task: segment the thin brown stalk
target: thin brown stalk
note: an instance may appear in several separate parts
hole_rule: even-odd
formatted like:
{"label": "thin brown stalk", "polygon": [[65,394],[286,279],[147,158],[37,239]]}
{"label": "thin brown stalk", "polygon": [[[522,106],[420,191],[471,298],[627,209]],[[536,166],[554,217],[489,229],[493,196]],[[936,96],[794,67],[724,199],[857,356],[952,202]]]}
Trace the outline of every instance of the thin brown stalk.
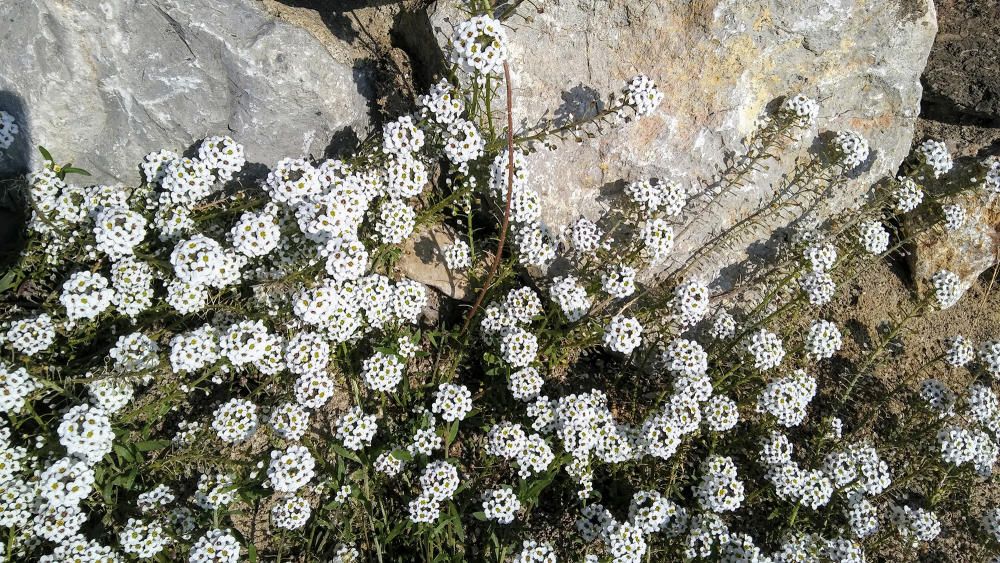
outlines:
{"label": "thin brown stalk", "polygon": [[502,259],[503,250],[509,225],[514,177],[515,173],[514,154],[514,137],[512,107],[512,83],[508,62],[504,61],[503,65],[506,94],[508,174],[506,199],[504,213],[495,258],[482,287],[473,306],[468,313],[461,332],[466,333],[476,313],[480,307],[495,277]]}

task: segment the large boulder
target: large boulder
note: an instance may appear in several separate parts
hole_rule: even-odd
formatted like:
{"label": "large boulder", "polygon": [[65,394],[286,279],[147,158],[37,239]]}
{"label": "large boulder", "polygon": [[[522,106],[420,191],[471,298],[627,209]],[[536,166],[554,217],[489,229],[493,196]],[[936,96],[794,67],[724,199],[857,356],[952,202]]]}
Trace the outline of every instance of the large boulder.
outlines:
{"label": "large boulder", "polygon": [[284,156],[322,155],[332,140],[363,136],[368,123],[366,93],[370,88],[351,60],[336,55],[305,30],[271,17],[256,0],[5,0],[0,3],[0,36],[5,40],[0,57],[0,108],[14,114],[21,127],[20,141],[0,158],[0,176],[20,172],[39,162],[34,145],[45,145],[60,162],[69,160],[93,173],[97,182],[138,180],[138,163],[147,152],[165,147],[180,152],[207,135],[228,134],[246,146],[248,161],[269,165]]}
{"label": "large boulder", "polygon": [[[758,118],[782,96],[801,92],[821,102],[818,130],[854,129],[869,139],[874,154],[849,183],[823,205],[829,212],[842,210],[877,178],[895,172],[908,151],[921,97],[920,75],[936,32],[935,10],[931,0],[803,0],[798,2],[702,0],[661,0],[653,2],[591,2],[570,0],[547,3],[538,11],[522,3],[519,14],[509,20],[515,121],[529,127],[541,118],[584,117],[606,93],[620,91],[625,81],[640,72],[652,77],[665,93],[665,100],[652,115],[596,138],[564,143],[556,152],[541,151],[529,159],[535,187],[542,195],[545,222],[557,230],[582,214],[594,217],[602,214],[609,196],[620,191],[624,181],[652,177],[678,179],[694,193],[709,191],[728,159],[745,151],[741,141],[757,126]],[[784,158],[750,180],[744,188],[715,203],[711,214],[694,212],[677,249],[688,252],[771,196],[772,185],[791,170],[796,157],[808,149],[812,135],[789,148]],[[441,46],[446,47],[455,25],[466,18],[454,0],[440,0],[427,11]],[[740,258],[732,254],[715,262],[717,269]]]}

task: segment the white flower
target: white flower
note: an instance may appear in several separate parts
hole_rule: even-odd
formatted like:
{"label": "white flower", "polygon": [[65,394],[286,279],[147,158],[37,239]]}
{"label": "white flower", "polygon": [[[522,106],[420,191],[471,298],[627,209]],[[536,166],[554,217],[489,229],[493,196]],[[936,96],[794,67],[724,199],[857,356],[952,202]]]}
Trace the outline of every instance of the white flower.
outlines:
{"label": "white flower", "polygon": [[836,285],[830,275],[825,272],[812,271],[802,276],[799,280],[799,284],[811,304],[819,306],[825,305],[831,301],[836,291]]}
{"label": "white flower", "polygon": [[233,283],[239,279],[240,274],[239,269],[242,264],[233,256],[227,254],[219,243],[203,235],[196,235],[189,239],[178,242],[170,256],[170,261],[176,275],[180,280],[196,285],[205,285],[218,288],[222,288]]}
{"label": "white flower", "polygon": [[746,350],[753,356],[755,366],[758,370],[765,371],[778,366],[782,361],[785,355],[782,340],[775,334],[766,330],[762,329],[749,337],[746,343]]}
{"label": "white flower", "polygon": [[444,249],[443,256],[448,269],[456,272],[460,272],[470,268],[472,264],[471,249],[466,241],[456,240],[455,244],[450,245]]}
{"label": "white flower", "polygon": [[450,55],[452,62],[457,63],[465,72],[486,74],[499,72],[508,55],[508,49],[506,32],[499,21],[487,16],[475,16],[469,20],[461,23],[457,26],[452,37],[452,51]]}
{"label": "white flower", "polygon": [[440,501],[447,500],[453,497],[459,486],[460,482],[457,469],[452,465],[446,461],[435,461],[428,464],[425,468],[419,480],[420,487],[422,488],[424,494],[434,501]]}
{"label": "white flower", "polygon": [[664,94],[657,88],[654,81],[648,77],[640,74],[634,77],[626,83],[624,91],[625,101],[625,105],[633,108],[638,116],[642,116],[649,115],[657,108],[664,98]]}
{"label": "white flower", "polygon": [[936,301],[941,309],[947,309],[954,305],[960,298],[964,292],[961,286],[961,280],[958,275],[947,270],[940,270],[932,276],[931,281],[934,287]]}
{"label": "white flower", "polygon": [[375,391],[388,392],[395,390],[403,376],[405,365],[396,355],[377,351],[374,355],[364,361],[362,369],[362,376],[367,387]]}
{"label": "white flower", "polygon": [[115,295],[113,290],[109,288],[109,280],[100,274],[87,271],[73,273],[63,285],[63,290],[59,300],[66,309],[67,316],[70,320],[93,319],[110,306]]}
{"label": "white flower", "polygon": [[591,307],[591,301],[587,294],[585,289],[573,275],[555,277],[549,289],[550,297],[558,306],[569,322],[576,322],[585,316]]}
{"label": "white flower", "polygon": [[964,366],[973,360],[975,356],[975,349],[973,343],[968,339],[961,335],[957,335],[947,340],[948,349],[945,354],[945,361],[952,367],[960,367]]}
{"label": "white flower", "polygon": [[654,263],[658,263],[667,257],[672,250],[674,245],[674,233],[673,228],[662,219],[656,218],[645,222],[641,230],[640,237],[644,244],[647,257]]}
{"label": "white flower", "polygon": [[510,524],[515,518],[521,507],[521,503],[510,487],[487,491],[483,496],[483,510],[487,519],[495,521],[501,524]]}
{"label": "white flower", "polygon": [[812,323],[806,337],[806,348],[810,358],[817,359],[826,359],[831,357],[839,350],[842,345],[842,336],[836,325],[831,322],[824,320],[817,320]]}
{"label": "white flower", "polygon": [[786,427],[792,427],[801,424],[806,415],[806,408],[815,395],[816,389],[816,380],[801,370],[796,370],[793,375],[774,381],[768,385],[759,398],[757,408],[758,412],[767,412],[774,416],[779,424]]}
{"label": "white flower", "polygon": [[716,315],[709,330],[710,337],[717,339],[727,339],[733,337],[736,332],[737,326],[735,318],[728,312],[724,310],[720,310]]}
{"label": "white flower", "polygon": [[278,162],[268,175],[264,187],[271,199],[281,203],[296,204],[303,201],[312,196],[318,195],[322,188],[317,170],[305,160],[285,158]]}
{"label": "white flower", "polygon": [[635,283],[636,273],[635,269],[624,265],[620,265],[602,273],[602,289],[611,296],[617,299],[622,299],[628,297],[634,293],[636,288]]}
{"label": "white flower", "polygon": [[113,260],[124,256],[133,254],[133,249],[145,238],[147,221],[141,214],[122,207],[104,207],[99,210],[95,218],[94,231],[97,249],[105,253]]}
{"label": "white flower", "polygon": [[544,267],[556,258],[556,245],[552,240],[547,229],[538,224],[531,224],[521,228],[515,235],[515,242],[519,253],[518,258],[522,264],[527,266]]}
{"label": "white flower", "polygon": [[237,252],[252,258],[265,256],[278,247],[281,237],[281,231],[276,215],[267,211],[257,213],[248,211],[241,216],[230,232],[230,236],[233,246]]}
{"label": "white flower", "polygon": [[14,139],[19,133],[19,127],[13,116],[5,111],[0,110],[0,152],[4,151],[10,147],[13,143]]}
{"label": "white flower", "polygon": [[408,155],[400,155],[389,159],[386,170],[387,192],[390,197],[401,200],[419,195],[427,184],[429,180],[426,166],[414,156]]}
{"label": "white flower", "polygon": [[894,208],[897,213],[906,213],[915,210],[923,200],[924,196],[923,190],[911,179],[907,177],[903,177],[898,179],[899,184],[892,194],[895,204]]}
{"label": "white flower", "polygon": [[694,489],[694,493],[700,505],[706,510],[717,512],[726,512],[736,510],[742,504],[744,496],[744,483],[738,479],[736,467],[731,458],[720,456],[710,456],[701,464],[702,480]]}
{"label": "white flower", "polygon": [[846,130],[837,132],[833,140],[833,152],[838,161],[843,165],[846,170],[850,170],[855,168],[867,160],[869,155],[869,144],[865,138],[855,131]]}
{"label": "white flower", "polygon": [[485,146],[485,142],[472,122],[459,118],[448,125],[448,137],[445,144],[444,151],[449,160],[456,164],[466,163],[482,156]]}
{"label": "white flower", "polygon": [[192,547],[188,563],[237,563],[240,559],[241,547],[235,537],[226,531],[219,529],[213,529],[198,539]]}
{"label": "white flower", "polygon": [[258,425],[256,405],[251,401],[234,398],[221,405],[215,410],[212,425],[221,440],[231,443],[237,443],[245,441],[251,437],[256,430]]}
{"label": "white flower", "polygon": [[435,393],[435,398],[432,408],[432,412],[439,415],[446,421],[451,422],[464,419],[467,414],[471,411],[472,407],[471,393],[465,386],[447,383],[442,383]]}
{"label": "white flower", "polygon": [[928,404],[932,409],[938,411],[941,417],[945,417],[953,414],[956,397],[955,393],[939,380],[931,378],[923,381],[920,388],[920,395]]}
{"label": "white flower", "polygon": [[702,376],[708,371],[708,356],[700,344],[692,340],[680,338],[672,341],[662,352],[661,359],[668,369],[676,375],[689,377]]}
{"label": "white flower", "polygon": [[14,349],[28,356],[33,356],[48,349],[55,340],[56,335],[55,328],[50,316],[45,313],[41,313],[31,318],[21,319],[12,323],[6,333],[6,342]]}
{"label": "white flower", "polygon": [[464,104],[461,96],[452,86],[446,78],[442,78],[439,82],[432,86],[427,95],[417,96],[417,105],[425,116],[429,116],[435,121],[444,125],[448,124],[456,120],[464,110]]}
{"label": "white flower", "polygon": [[814,100],[805,96],[801,93],[793,96],[789,96],[784,99],[779,109],[779,113],[783,116],[793,121],[798,125],[802,127],[809,127],[815,124],[819,111],[819,104]]}
{"label": "white flower", "polygon": [[151,184],[156,183],[160,183],[164,178],[166,171],[166,165],[171,162],[180,158],[179,154],[166,150],[162,150],[150,153],[145,156],[141,165],[146,182]]}
{"label": "white flower", "polygon": [[941,525],[936,515],[932,512],[919,508],[895,505],[891,508],[890,515],[892,521],[899,531],[904,540],[915,546],[922,542],[929,542],[936,538],[941,530]]}
{"label": "white flower", "polygon": [[859,241],[863,248],[869,253],[875,255],[884,253],[888,249],[890,234],[878,220],[862,222],[859,226]]}
{"label": "white flower", "polygon": [[76,454],[86,459],[93,465],[111,451],[114,438],[110,420],[104,410],[98,407],[84,404],[73,407],[64,415],[58,428],[59,442],[72,454]]}
{"label": "white flower", "polygon": [[596,224],[585,218],[580,218],[569,227],[570,231],[570,241],[574,249],[582,254],[593,254],[598,248],[604,233]]}
{"label": "white flower", "polygon": [[294,387],[294,391],[296,402],[306,408],[313,409],[318,409],[323,407],[333,395],[334,387],[334,381],[327,376],[319,373],[309,373],[299,377],[296,381]]}
{"label": "white flower", "polygon": [[967,214],[965,210],[961,205],[955,204],[950,204],[948,205],[943,205],[942,210],[945,220],[945,228],[949,231],[955,231],[963,227],[967,218]]}
{"label": "white flower", "polygon": [[953,161],[947,147],[944,142],[938,141],[931,139],[926,139],[913,151],[919,163],[930,168],[936,178],[950,171],[953,166]]}
{"label": "white flower", "polygon": [[172,541],[158,521],[145,522],[130,517],[124,528],[119,535],[119,540],[123,550],[140,558],[150,558],[155,556],[163,550]]}
{"label": "white flower", "polygon": [[293,495],[281,498],[272,506],[271,513],[272,520],[277,527],[290,530],[300,529],[306,524],[311,514],[311,508],[307,500],[301,497]]}
{"label": "white flower", "polygon": [[230,136],[213,136],[203,140],[199,147],[199,159],[216,174],[220,181],[225,182],[232,180],[233,176],[242,169],[246,162],[243,146],[235,142]]}
{"label": "white flower", "polygon": [[990,341],[983,344],[979,354],[980,360],[983,364],[987,372],[995,378],[1000,378],[1000,341]]}
{"label": "white flower", "polygon": [[633,350],[641,344],[642,340],[641,336],[643,328],[639,322],[634,318],[621,315],[616,315],[605,328],[604,337],[604,343],[606,347],[613,351],[627,355],[631,354]]}
{"label": "white flower", "polygon": [[309,451],[305,446],[296,444],[288,447],[285,451],[273,450],[270,455],[271,458],[267,472],[271,487],[280,492],[293,493],[310,482],[314,476],[315,460]]}
{"label": "white flower", "polygon": [[709,305],[709,288],[703,283],[696,280],[689,280],[677,286],[674,290],[674,298],[671,304],[675,314],[683,326],[691,326],[700,321],[708,313]]}
{"label": "white flower", "polygon": [[819,272],[827,272],[832,268],[836,261],[837,257],[836,247],[828,243],[813,243],[806,248],[804,252],[804,258],[811,264],[812,271]]}
{"label": "white flower", "polygon": [[119,411],[126,406],[133,400],[134,392],[132,385],[125,381],[115,381],[111,379],[104,379],[91,382],[88,386],[88,391],[94,403],[109,414],[113,414]]}
{"label": "white flower", "polygon": [[687,201],[687,192],[680,183],[673,181],[662,182],[655,180],[643,180],[629,183],[625,189],[626,195],[643,210],[650,214],[661,211],[665,216],[674,216],[680,213]]}
{"label": "white flower", "polygon": [[524,540],[522,544],[522,549],[514,558],[513,563],[557,563],[557,559],[554,548],[548,543],[540,543],[533,540]]}
{"label": "white flower", "polygon": [[390,199],[384,202],[379,209],[379,219],[375,226],[375,230],[380,236],[382,241],[393,244],[401,243],[411,234],[415,226],[416,212],[404,202]]}
{"label": "white flower", "polygon": [[208,324],[206,324],[190,332],[175,335],[171,340],[170,344],[171,348],[170,357],[171,368],[175,373],[182,372],[191,372],[212,364],[220,358],[219,336],[215,328]]}
{"label": "white flower", "polygon": [[160,186],[165,190],[161,195],[161,205],[190,205],[198,202],[211,194],[214,188],[214,179],[210,169],[201,160],[186,158],[177,158],[163,164]]}
{"label": "white flower", "polygon": [[737,404],[730,398],[720,395],[714,395],[702,405],[703,411],[703,416],[706,423],[711,430],[717,432],[725,432],[735,427],[739,420],[739,415]]}
{"label": "white flower", "polygon": [[510,378],[509,388],[514,398],[521,400],[528,401],[533,400],[540,393],[544,380],[536,368],[528,367],[511,373]]}
{"label": "white flower", "polygon": [[336,423],[337,428],[336,435],[342,441],[345,448],[354,451],[358,451],[370,444],[373,437],[378,428],[375,415],[367,415],[358,407],[351,407]]}
{"label": "white flower", "polygon": [[304,435],[308,428],[309,422],[309,413],[304,407],[292,402],[280,403],[272,412],[269,421],[272,427],[277,434],[287,440],[297,441]]}

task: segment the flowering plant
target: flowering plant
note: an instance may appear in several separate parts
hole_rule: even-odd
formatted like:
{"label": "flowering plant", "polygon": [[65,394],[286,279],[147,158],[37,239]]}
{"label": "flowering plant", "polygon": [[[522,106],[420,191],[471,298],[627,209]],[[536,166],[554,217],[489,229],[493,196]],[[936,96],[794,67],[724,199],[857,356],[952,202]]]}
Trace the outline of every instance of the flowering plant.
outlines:
{"label": "flowering plant", "polygon": [[[873,155],[866,139],[855,131],[837,131],[775,187],[773,197],[699,247],[680,253],[689,216],[712,209],[713,196],[672,178],[628,181],[620,200],[602,218],[581,218],[559,233],[544,225],[542,197],[531,187],[533,149],[603,121],[620,124],[657,112],[664,95],[646,75],[630,79],[603,112],[574,123],[518,133],[511,119],[507,23],[481,9],[453,32],[450,73],[417,100],[416,111],[390,122],[341,160],[282,159],[258,183],[244,176],[244,148],[232,137],[207,137],[191,158],[163,149],[144,158],[140,186],[80,186],[70,181],[79,170],[52,160],[23,180],[31,213],[25,250],[3,279],[0,376],[0,522],[7,560],[77,561],[172,560],[223,562],[250,559],[543,562],[680,560],[853,562],[931,543],[975,488],[989,485],[997,455],[1000,409],[991,384],[1000,373],[1000,343],[953,338],[937,359],[904,380],[914,389],[900,427],[884,433],[868,424],[854,400],[907,323],[933,309],[955,306],[965,288],[957,274],[942,270],[907,312],[845,372],[835,365],[847,336],[828,316],[828,305],[865,265],[895,253],[921,230],[956,227],[964,216],[921,185],[955,173],[944,143],[922,143],[904,175],[877,185],[858,209],[798,231],[773,259],[724,292],[709,282],[707,266],[721,249],[755,240],[762,226],[807,198],[820,198]],[[794,93],[766,117],[719,187],[734,190],[773,155],[813,137],[822,108],[806,95]],[[399,269],[402,243],[427,225],[446,225],[454,240],[440,255],[449,271],[469,278],[476,300],[426,316],[432,291]],[[981,539],[984,555],[1000,546],[1000,514],[994,507],[961,529]],[[1000,191],[1000,165],[976,172],[954,190]],[[959,393],[938,379],[913,379],[931,367],[965,372]],[[11,116],[0,111],[0,149],[19,131]],[[506,85],[506,129],[492,113],[501,83]],[[891,226],[900,214],[914,217],[905,235]]]}

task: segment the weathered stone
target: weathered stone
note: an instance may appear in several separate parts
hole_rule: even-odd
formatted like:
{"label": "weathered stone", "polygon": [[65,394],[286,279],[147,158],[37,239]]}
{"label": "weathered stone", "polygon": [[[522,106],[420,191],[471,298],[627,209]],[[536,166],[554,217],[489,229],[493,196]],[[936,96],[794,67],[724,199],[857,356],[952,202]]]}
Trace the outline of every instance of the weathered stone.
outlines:
{"label": "weathered stone", "polygon": [[[779,97],[800,92],[821,101],[818,130],[855,129],[870,140],[874,154],[853,179],[823,204],[830,212],[845,209],[875,178],[894,173],[908,151],[921,94],[919,79],[936,30],[934,5],[928,0],[810,0],[802,2],[671,0],[652,2],[585,2],[572,0],[547,4],[537,12],[524,4],[520,10],[528,21],[518,16],[509,20],[515,120],[527,126],[544,117],[586,116],[606,93],[619,91],[627,79],[640,72],[651,76],[666,94],[656,113],[595,139],[564,143],[557,151],[537,153],[529,160],[535,187],[542,195],[544,221],[557,230],[581,214],[598,217],[606,205],[605,195],[619,192],[623,181],[652,177],[677,179],[696,193],[710,189],[729,156],[743,153],[742,140],[754,129],[759,116]],[[695,223],[678,243],[680,253],[699,247],[712,234],[737,220],[771,194],[771,186],[792,168],[795,157],[807,151],[812,135],[788,150],[788,154],[717,205],[711,215],[688,217]],[[454,26],[465,18],[453,0],[439,0],[428,12],[442,47],[448,43]],[[739,253],[716,261],[716,269],[739,259]]]}
{"label": "weathered stone", "polygon": [[322,155],[332,138],[343,139],[348,128],[363,137],[368,124],[366,92],[370,89],[363,76],[355,76],[352,59],[337,56],[306,31],[268,15],[256,0],[109,0],[98,3],[87,0],[6,0],[0,4],[0,34],[6,46],[0,56],[0,103],[12,107],[22,127],[22,142],[0,159],[0,176],[21,171],[39,162],[34,145],[45,145],[60,162],[69,160],[93,173],[95,182],[137,181],[139,160],[148,152],[162,148],[182,151],[205,136],[227,133],[246,146],[248,161],[270,165],[284,156]]}
{"label": "weathered stone", "polygon": [[959,276],[963,292],[973,285],[980,275],[994,266],[998,259],[1000,251],[1000,199],[992,199],[980,189],[948,198],[941,203],[960,204],[968,215],[962,227],[951,232],[939,227],[926,231],[915,237],[909,257],[912,275],[918,291],[922,294],[931,291],[930,278],[940,270],[949,270]]}
{"label": "weathered stone", "polygon": [[463,272],[455,272],[448,268],[444,260],[443,251],[454,242],[457,238],[450,228],[444,225],[433,225],[416,231],[404,244],[402,256],[397,266],[407,277],[434,288],[449,297],[461,300],[471,300],[472,294],[467,274]]}

